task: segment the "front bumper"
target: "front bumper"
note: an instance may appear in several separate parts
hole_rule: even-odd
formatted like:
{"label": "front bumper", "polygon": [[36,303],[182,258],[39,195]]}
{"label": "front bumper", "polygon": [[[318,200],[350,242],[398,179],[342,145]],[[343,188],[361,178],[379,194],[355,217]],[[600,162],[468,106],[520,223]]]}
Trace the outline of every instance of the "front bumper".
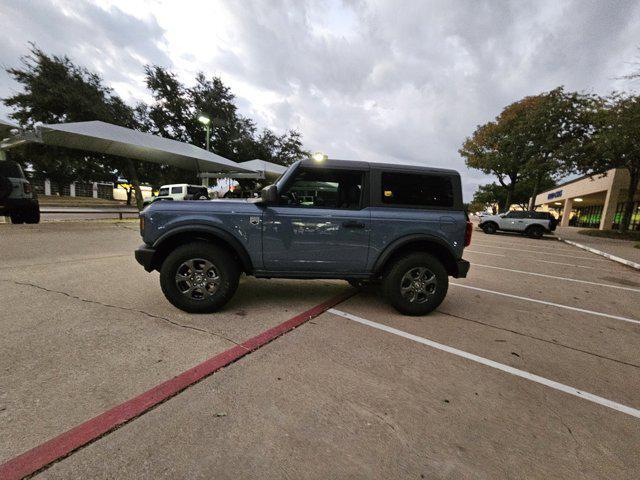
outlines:
{"label": "front bumper", "polygon": [[465,278],[470,268],[470,264],[467,260],[459,259],[461,260],[457,260],[456,264],[457,268],[457,275],[454,275],[455,278]]}
{"label": "front bumper", "polygon": [[147,272],[151,272],[154,268],[153,260],[156,250],[144,244],[135,249],[135,258],[138,263],[144,267]]}

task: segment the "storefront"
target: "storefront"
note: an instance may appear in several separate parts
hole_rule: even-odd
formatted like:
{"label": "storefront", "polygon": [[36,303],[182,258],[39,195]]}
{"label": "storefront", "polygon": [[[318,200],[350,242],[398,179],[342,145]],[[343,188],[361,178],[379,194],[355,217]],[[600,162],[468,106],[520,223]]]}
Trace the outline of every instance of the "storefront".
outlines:
{"label": "storefront", "polygon": [[[617,227],[621,219],[628,185],[628,172],[623,169],[612,169],[602,176],[582,177],[565,183],[538,195],[535,200],[536,208],[554,213],[560,220],[560,226],[572,226],[584,228],[612,229]],[[636,196],[630,229],[635,230],[640,230],[640,196]]]}

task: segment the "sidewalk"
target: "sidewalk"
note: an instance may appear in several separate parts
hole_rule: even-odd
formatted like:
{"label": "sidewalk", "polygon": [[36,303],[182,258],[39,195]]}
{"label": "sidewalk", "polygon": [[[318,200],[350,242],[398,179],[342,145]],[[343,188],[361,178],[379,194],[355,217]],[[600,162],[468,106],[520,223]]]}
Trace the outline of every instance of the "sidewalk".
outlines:
{"label": "sidewalk", "polygon": [[578,233],[580,231],[585,229],[574,227],[556,227],[555,235],[561,239],[571,241],[587,247],[592,248],[623,259],[640,264],[640,248],[635,248],[636,241],[612,239],[608,238],[594,237]]}

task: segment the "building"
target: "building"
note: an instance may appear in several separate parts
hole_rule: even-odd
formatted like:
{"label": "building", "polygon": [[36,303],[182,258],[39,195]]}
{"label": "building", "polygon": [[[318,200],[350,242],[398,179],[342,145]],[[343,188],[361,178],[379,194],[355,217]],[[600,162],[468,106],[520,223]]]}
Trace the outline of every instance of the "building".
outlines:
{"label": "building", "polygon": [[[585,176],[569,181],[537,195],[535,201],[536,208],[554,213],[560,220],[560,226],[574,226],[583,228],[616,229],[621,219],[629,181],[629,172],[625,169],[611,169],[603,175]],[[635,199],[634,208],[630,226],[630,230],[640,230],[640,195],[636,195]]]}

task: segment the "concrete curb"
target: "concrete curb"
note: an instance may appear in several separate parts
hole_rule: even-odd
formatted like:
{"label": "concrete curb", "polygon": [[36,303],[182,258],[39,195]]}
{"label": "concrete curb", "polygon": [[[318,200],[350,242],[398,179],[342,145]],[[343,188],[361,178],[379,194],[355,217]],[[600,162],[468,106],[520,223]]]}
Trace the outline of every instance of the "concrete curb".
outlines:
{"label": "concrete curb", "polygon": [[608,259],[625,265],[636,269],[640,270],[640,264],[617,256],[612,255],[608,253],[578,243],[573,241],[564,239],[560,237],[556,237],[561,241],[568,244],[590,252],[604,257]]}

